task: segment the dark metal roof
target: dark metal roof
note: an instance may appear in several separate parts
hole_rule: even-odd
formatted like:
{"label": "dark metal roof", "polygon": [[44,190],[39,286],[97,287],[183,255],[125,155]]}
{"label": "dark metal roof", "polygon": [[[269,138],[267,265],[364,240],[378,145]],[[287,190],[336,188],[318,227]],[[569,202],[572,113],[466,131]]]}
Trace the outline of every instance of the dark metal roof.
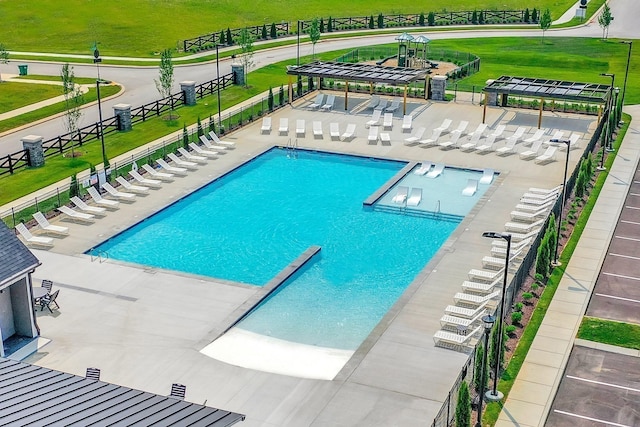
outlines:
{"label": "dark metal roof", "polygon": [[244,415],[218,409],[111,384],[7,359],[0,358],[0,422],[1,426],[50,425],[79,426],[180,426],[202,426],[227,427],[245,419]]}
{"label": "dark metal roof", "polygon": [[485,92],[489,92],[512,95],[517,95],[536,98],[556,99],[597,103],[605,103],[611,87],[608,85],[554,80],[506,76],[502,76],[483,88]]}
{"label": "dark metal roof", "polygon": [[289,66],[286,74],[314,77],[343,79],[350,81],[361,81],[402,85],[415,81],[424,80],[428,70],[384,66],[359,63],[317,62],[296,66]]}
{"label": "dark metal roof", "polygon": [[31,251],[20,241],[12,230],[8,229],[4,223],[0,220],[0,286],[15,278],[19,275],[27,272],[40,265],[39,261]]}

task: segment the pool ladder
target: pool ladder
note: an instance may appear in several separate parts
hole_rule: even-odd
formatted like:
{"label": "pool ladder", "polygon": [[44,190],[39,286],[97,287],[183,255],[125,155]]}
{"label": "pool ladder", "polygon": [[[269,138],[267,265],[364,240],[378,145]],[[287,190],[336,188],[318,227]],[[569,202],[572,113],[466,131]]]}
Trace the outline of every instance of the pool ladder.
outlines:
{"label": "pool ladder", "polygon": [[90,252],[91,262],[98,260],[100,264],[101,263],[102,263],[108,259],[109,259],[109,256],[107,252],[93,249]]}
{"label": "pool ladder", "polygon": [[295,140],[291,138],[290,137],[285,148],[287,152],[287,157],[297,158],[296,150],[298,147],[298,142],[297,137]]}
{"label": "pool ladder", "polygon": [[436,219],[440,214],[441,212],[441,200],[437,200],[435,210]]}

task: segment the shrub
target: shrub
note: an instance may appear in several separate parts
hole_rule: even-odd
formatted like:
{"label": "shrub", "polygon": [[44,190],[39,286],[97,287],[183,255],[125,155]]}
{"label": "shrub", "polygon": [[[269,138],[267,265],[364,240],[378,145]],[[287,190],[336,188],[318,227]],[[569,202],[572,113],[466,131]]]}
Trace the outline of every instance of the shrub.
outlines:
{"label": "shrub", "polygon": [[516,312],[512,312],[511,315],[512,324],[519,324],[522,319],[523,315],[523,313],[519,311],[514,311]]}
{"label": "shrub", "polygon": [[188,132],[186,126],[186,124],[183,124],[183,132],[182,139],[183,145],[185,148],[188,147],[189,141],[189,137]]}
{"label": "shrub", "polygon": [[420,13],[418,23],[418,25],[423,26],[425,25],[425,17],[424,13]]}
{"label": "shrub", "polygon": [[460,386],[458,393],[458,399],[456,408],[455,413],[456,427],[471,427],[471,403],[468,385],[467,385],[466,381],[463,381]]}
{"label": "shrub", "polygon": [[277,32],[276,28],[275,23],[273,23],[271,24],[270,33],[270,38],[274,39],[277,38]]}
{"label": "shrub", "polygon": [[529,23],[530,21],[530,12],[528,8],[526,8],[524,14],[523,20],[525,23]]}
{"label": "shrub", "polygon": [[272,87],[269,87],[268,98],[268,107],[269,111],[273,111],[274,105],[274,97],[272,89]]}
{"label": "shrub", "polygon": [[369,19],[369,21],[368,25],[369,29],[374,29],[374,18],[372,14]]}
{"label": "shrub", "polygon": [[519,302],[514,305],[514,310],[520,312],[523,310],[523,303]]}
{"label": "shrub", "polygon": [[377,20],[377,24],[378,28],[384,28],[384,18],[383,14],[380,13],[378,16]]}
{"label": "shrub", "polygon": [[261,35],[261,37],[263,40],[267,39],[267,33],[266,24],[263,24]]}
{"label": "shrub", "polygon": [[529,292],[526,292],[522,294],[522,297],[525,302],[529,302],[533,297],[533,294]]}
{"label": "shrub", "polygon": [[204,135],[204,131],[202,125],[200,117],[198,115],[197,122],[197,133],[198,137],[202,136]]}
{"label": "shrub", "polygon": [[485,366],[484,386],[482,383],[482,364],[484,352],[484,346],[481,344],[479,344],[476,349],[474,364],[474,380],[473,378],[475,393],[479,393],[486,388],[487,382],[488,384],[487,366]]}
{"label": "shrub", "polygon": [[427,19],[429,27],[430,26],[434,26],[435,24],[435,16],[433,12],[429,12]]}
{"label": "shrub", "polygon": [[233,45],[234,43],[234,41],[230,30],[228,27],[226,34],[226,41],[227,45]]}
{"label": "shrub", "polygon": [[531,284],[531,287],[530,285],[532,291],[536,291],[539,287],[540,285],[536,282],[535,282]]}
{"label": "shrub", "polygon": [[549,259],[549,242],[548,237],[549,236],[545,235],[542,240],[539,247],[538,246],[535,268],[535,273],[543,276],[544,277],[548,277],[550,260]]}
{"label": "shrub", "polygon": [[76,174],[75,174],[71,176],[71,178],[69,192],[70,199],[72,197],[76,197],[79,195],[79,191],[77,178]]}
{"label": "shrub", "polygon": [[284,90],[282,85],[280,86],[279,95],[279,104],[280,106],[284,105],[285,101]]}
{"label": "shrub", "polygon": [[505,329],[505,333],[510,336],[512,336],[515,332],[517,328],[515,325],[507,325]]}
{"label": "shrub", "polygon": [[225,34],[223,30],[220,31],[219,39],[219,43],[220,45],[224,45],[226,40],[225,38]]}
{"label": "shrub", "polygon": [[328,19],[327,30],[328,32],[332,32],[333,30],[333,22],[331,16]]}

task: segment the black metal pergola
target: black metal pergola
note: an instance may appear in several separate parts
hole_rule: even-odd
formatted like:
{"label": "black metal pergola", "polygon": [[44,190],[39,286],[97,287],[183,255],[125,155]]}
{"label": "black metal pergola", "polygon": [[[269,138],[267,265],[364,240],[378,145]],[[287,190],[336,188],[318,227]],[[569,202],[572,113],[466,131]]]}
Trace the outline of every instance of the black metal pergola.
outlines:
{"label": "black metal pergola", "polygon": [[[545,99],[582,102],[598,104],[605,104],[610,99],[612,87],[609,85],[546,79],[507,76],[501,76],[501,77],[488,83],[483,90],[486,93],[495,93],[498,95],[502,95],[504,100],[509,96],[518,96],[541,99],[538,127],[540,127],[543,108]],[[485,118],[487,104],[485,101],[484,105],[483,122]]]}
{"label": "black metal pergola", "polygon": [[[404,87],[404,110],[406,113],[406,103],[407,87],[410,83],[418,81],[425,80],[429,70],[393,67],[360,63],[320,62],[315,62],[298,66],[289,66],[286,73],[291,76],[304,76],[314,78],[331,78],[345,80],[345,110],[347,109],[348,95],[348,82],[365,82],[370,84],[370,93],[373,93],[373,85],[376,83],[383,83]],[[292,97],[292,82],[290,77],[289,84],[289,89],[290,101]]]}

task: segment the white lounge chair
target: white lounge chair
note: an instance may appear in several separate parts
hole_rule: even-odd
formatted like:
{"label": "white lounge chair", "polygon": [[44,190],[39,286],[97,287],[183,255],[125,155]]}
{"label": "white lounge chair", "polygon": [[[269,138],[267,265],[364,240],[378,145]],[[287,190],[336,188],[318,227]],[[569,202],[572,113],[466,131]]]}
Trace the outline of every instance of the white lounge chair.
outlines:
{"label": "white lounge chair", "polygon": [[488,135],[488,137],[493,137],[495,141],[503,137],[502,136],[506,128],[506,125],[498,125],[495,130]]}
{"label": "white lounge chair", "polygon": [[398,204],[402,204],[406,201],[408,196],[409,188],[405,186],[398,186],[397,189],[396,193],[392,198],[392,202]]}
{"label": "white lounge chair", "polygon": [[374,144],[377,142],[378,138],[378,127],[373,126],[369,128],[368,141],[369,144],[374,143]]}
{"label": "white lounge chair", "polygon": [[524,203],[531,204],[544,204],[548,202],[556,199],[560,193],[560,191],[556,191],[558,192],[554,192],[547,194],[543,194],[530,192],[524,193],[520,200]]}
{"label": "white lounge chair", "polygon": [[135,193],[131,193],[120,191],[114,188],[110,183],[106,182],[101,186],[110,196],[115,198],[121,201],[134,201],[136,197]]}
{"label": "white lounge chair", "polygon": [[480,123],[474,131],[468,134],[468,137],[477,141],[479,140],[487,128],[487,124],[485,123]]}
{"label": "white lounge chair", "polygon": [[402,127],[402,131],[410,131],[412,128],[412,116],[410,115],[404,115],[403,118]]}
{"label": "white lounge chair", "polygon": [[540,139],[533,143],[530,149],[521,153],[520,154],[520,159],[526,160],[528,159],[535,158],[538,154],[538,152],[542,144],[542,139],[541,141]]}
{"label": "white lounge chair", "polygon": [[75,206],[86,213],[89,213],[93,215],[100,216],[105,216],[107,211],[106,207],[96,206],[91,206],[78,197],[74,196],[69,199]]}
{"label": "white lounge chair", "polygon": [[185,176],[188,174],[188,170],[185,168],[168,164],[165,160],[160,158],[156,160],[156,162],[162,169],[168,173],[179,176]]}
{"label": "white lounge chair", "polygon": [[398,97],[394,97],[394,98],[391,103],[391,105],[385,108],[385,111],[388,112],[393,112],[397,111],[400,105],[401,101]]}
{"label": "white lounge chair", "polygon": [[559,142],[563,139],[564,133],[564,131],[558,130],[554,132],[549,141],[550,142],[555,143]]}
{"label": "white lounge chair", "polygon": [[438,164],[435,164],[433,169],[425,175],[428,178],[435,178],[441,175],[445,169],[445,165],[440,163],[436,163]]}
{"label": "white lounge chair", "polygon": [[321,107],[324,103],[324,97],[325,95],[321,93],[318,93],[316,97],[314,102],[311,104],[309,106],[310,109],[317,109]]}
{"label": "white lounge chair", "polygon": [[485,310],[481,310],[477,315],[472,318],[467,318],[454,316],[445,314],[441,317],[440,321],[441,327],[450,326],[456,326],[468,327],[472,325],[481,319],[481,317],[485,315]]}
{"label": "white lounge chair", "polygon": [[463,281],[462,288],[466,291],[470,291],[478,293],[488,293],[492,292],[495,287],[499,285],[502,285],[503,281],[503,277],[499,277],[490,283],[483,283],[472,281]]}
{"label": "white lounge chair", "polygon": [[322,122],[320,121],[313,121],[312,125],[313,133],[314,137],[318,137],[322,138],[323,137]]}
{"label": "white lounge chair", "polygon": [[522,141],[526,145],[531,145],[535,143],[540,140],[546,131],[546,129],[538,129],[532,136],[527,138]]}
{"label": "white lounge chair", "polygon": [[381,132],[379,136],[382,145],[391,145],[391,138],[390,134],[385,132]]}
{"label": "white lounge chair", "polygon": [[365,127],[378,126],[381,118],[382,113],[381,110],[375,110],[372,115],[372,118],[368,121],[366,122]]}
{"label": "white lounge chair", "polygon": [[509,232],[528,233],[538,229],[544,225],[545,218],[542,219],[538,220],[531,223],[513,222],[509,222],[505,223],[505,231]]}
{"label": "white lounge chair", "polygon": [[485,154],[493,150],[494,148],[495,141],[495,137],[490,135],[486,138],[484,143],[481,144],[479,140],[475,148],[475,152],[479,154]]}
{"label": "white lounge chair", "polygon": [[384,113],[383,120],[383,128],[386,129],[392,129],[393,125],[393,114],[391,113]]}
{"label": "white lounge chair", "polygon": [[545,197],[551,195],[557,194],[561,192],[562,188],[562,184],[557,186],[549,189],[533,187],[530,187],[527,192],[529,193],[533,193],[541,195]]}
{"label": "white lounge chair", "polygon": [[272,117],[263,117],[261,129],[261,133],[269,133],[271,130]]}
{"label": "white lounge chair", "polygon": [[483,170],[483,174],[482,176],[479,180],[479,184],[487,185],[492,183],[494,176],[495,173],[493,169],[486,168]]}
{"label": "white lounge chair", "polygon": [[328,111],[332,110],[335,102],[335,95],[331,94],[329,96],[328,94],[327,100],[324,105],[320,106],[323,111]]}
{"label": "white lounge chair", "polygon": [[219,151],[221,155],[222,154],[225,154],[225,150],[227,150],[227,146],[216,144],[206,138],[207,137],[203,135],[199,137],[199,138],[203,145],[208,149],[214,151]]}
{"label": "white lounge chair", "polygon": [[209,161],[206,157],[192,154],[183,147],[178,147],[178,152],[188,161],[189,161],[196,163],[205,164]]}
{"label": "white lounge chair", "polygon": [[422,197],[422,189],[417,187],[413,187],[415,188],[412,188],[406,203],[408,207],[409,206],[417,206],[420,204]]}
{"label": "white lounge chair", "polygon": [[419,144],[423,146],[429,146],[437,144],[439,138],[442,132],[441,130],[435,129],[434,130],[430,138],[422,140],[419,141]]}
{"label": "white lounge chair", "polygon": [[56,209],[67,216],[66,218],[74,221],[86,223],[90,223],[94,222],[95,216],[94,214],[88,213],[78,212],[67,206],[63,205]]}
{"label": "white lounge chair", "polygon": [[508,139],[506,142],[505,146],[499,148],[495,150],[497,155],[502,156],[507,156],[505,155],[511,154],[515,152],[515,148],[517,141],[517,139]]}
{"label": "white lounge chair", "polygon": [[305,135],[306,130],[305,127],[305,120],[303,119],[297,119],[296,122],[296,136],[300,136],[304,137]]}
{"label": "white lounge chair", "polygon": [[449,128],[452,123],[452,120],[450,119],[445,119],[442,124],[438,127],[434,129],[434,131],[438,131],[441,133],[446,132]]}
{"label": "white lounge chair", "polygon": [[356,124],[349,123],[351,124],[348,124],[344,133],[342,134],[341,139],[344,141],[350,140],[354,138],[356,129]]}
{"label": "white lounge chair", "polygon": [[[159,188],[162,186],[162,182],[158,179],[152,179],[146,178],[141,175],[136,170],[132,170],[128,172],[131,177],[137,182],[146,186],[153,188]],[[143,165],[143,169],[146,166],[151,170],[154,170],[149,165]],[[144,169],[147,170],[147,168]],[[164,174],[167,175],[169,174]]]}
{"label": "white lounge chair", "polygon": [[482,296],[460,292],[454,295],[454,300],[456,303],[461,302],[468,304],[479,305],[490,300],[500,296],[500,291],[495,291],[486,295]]}
{"label": "white lounge chair", "polygon": [[523,137],[528,128],[522,126],[517,128],[515,132],[510,136],[506,138],[506,141],[508,145],[512,140],[515,144],[520,141]]}
{"label": "white lounge chair", "polygon": [[414,172],[414,174],[419,175],[425,175],[431,169],[432,165],[432,163],[430,162],[424,162],[420,164],[420,166]]}
{"label": "white lounge chair", "polygon": [[464,120],[460,122],[457,128],[450,132],[454,133],[458,133],[462,135],[465,131],[468,126],[469,122]]}
{"label": "white lounge chair", "polygon": [[340,138],[339,124],[334,122],[333,122],[329,124],[330,136],[332,140],[336,140]]}
{"label": "white lounge chair", "polygon": [[473,269],[469,270],[468,275],[469,279],[473,281],[476,280],[481,280],[487,282],[492,282],[498,278],[498,277],[502,277],[504,269],[503,269],[487,271],[489,270]]}
{"label": "white lounge chair", "polygon": [[228,149],[232,149],[235,148],[235,143],[230,141],[221,140],[214,131],[209,131],[209,136],[213,142],[217,145],[222,146]]}
{"label": "white lounge chair", "polygon": [[381,111],[385,110],[389,103],[387,99],[381,99],[379,103],[375,108],[375,110]]}
{"label": "white lounge chair", "polygon": [[[511,244],[511,251],[518,251],[522,250],[526,247],[531,243],[531,237],[523,239],[519,242]],[[506,246],[493,246],[491,250],[492,256],[497,257],[504,258],[506,255]]]}
{"label": "white lounge chair", "polygon": [[[198,164],[194,162],[183,160],[173,153],[168,153],[167,156],[177,167],[185,169],[195,170],[198,168]],[[159,160],[157,161],[161,160],[163,159],[157,159]],[[173,171],[169,171],[172,172],[173,174]]]}
{"label": "white lounge chair", "polygon": [[510,233],[512,237],[512,242],[519,242],[526,239],[530,238],[534,238],[539,234],[540,230],[539,227],[528,232],[522,233],[512,232]]}
{"label": "white lounge chair", "polygon": [[114,200],[110,200],[103,198],[101,194],[94,187],[90,186],[87,189],[90,196],[95,203],[106,208],[110,210],[115,210],[119,209],[119,202]]}
{"label": "white lounge chair", "polygon": [[280,134],[288,134],[289,129],[288,124],[288,118],[280,118],[279,121],[279,126],[278,130]]}
{"label": "white lounge chair", "polygon": [[49,248],[53,247],[54,243],[53,239],[49,237],[36,236],[32,235],[23,223],[18,223],[15,227],[18,232],[22,237],[25,241],[28,246],[45,248]]}
{"label": "white lounge chair", "polygon": [[116,177],[116,181],[124,188],[130,192],[137,194],[148,194],[149,190],[149,187],[132,184],[122,176],[118,176],[120,177]]}
{"label": "white lounge chair", "polygon": [[55,235],[61,236],[68,235],[69,231],[68,227],[61,226],[50,224],[46,218],[40,211],[33,213],[33,217],[36,221],[41,230],[45,233]]}
{"label": "white lounge chair", "polygon": [[454,305],[448,305],[445,309],[445,313],[455,315],[461,317],[472,318],[478,315],[478,313],[483,312],[488,301],[475,308],[471,308],[461,307]]}
{"label": "white lounge chair", "polygon": [[[130,174],[135,180],[148,186],[152,188],[160,188],[161,182],[159,181],[170,182],[174,181],[175,176],[173,173],[165,172],[158,171],[151,166],[147,164],[143,164],[142,167],[152,178],[150,179],[142,177],[139,173],[134,174]],[[153,182],[157,182],[156,184],[146,183],[143,182],[138,179],[137,176],[144,180],[147,180]]]}
{"label": "white lounge chair", "polygon": [[461,335],[457,333],[446,331],[441,330],[437,332],[434,336],[434,341],[437,346],[454,347],[463,347],[467,346],[472,338],[480,332],[484,325],[480,325],[466,335]]}
{"label": "white lounge chair", "polygon": [[445,150],[452,149],[456,148],[460,139],[461,134],[459,133],[452,133],[450,136],[450,140],[448,141],[443,141],[439,143],[438,144],[441,150]]}
{"label": "white lounge chair", "polygon": [[546,218],[549,213],[549,209],[547,206],[536,211],[529,212],[519,211],[515,210],[510,212],[511,219],[515,221],[526,222],[530,223],[536,221],[541,218]]}
{"label": "white lounge chair", "polygon": [[207,157],[211,159],[215,159],[218,158],[218,153],[217,151],[213,151],[206,149],[204,149],[195,143],[189,143],[189,147],[195,152],[199,155]]}
{"label": "white lounge chair", "polygon": [[369,103],[366,108],[367,109],[373,109],[378,106],[378,105],[380,102],[380,96],[378,95],[372,95],[371,99]]}
{"label": "white lounge chair", "polygon": [[515,210],[519,211],[530,212],[535,212],[542,209],[549,209],[554,205],[555,201],[556,200],[550,200],[552,201],[547,201],[547,202],[540,205],[535,205],[524,203],[520,203],[516,205]]}
{"label": "white lounge chair", "polygon": [[417,143],[423,136],[427,128],[423,127],[419,127],[413,135],[409,137],[404,139],[404,144],[409,145]]}
{"label": "white lounge chair", "polygon": [[468,179],[466,187],[462,190],[462,195],[465,196],[472,196],[476,193],[478,185],[478,180],[474,179]]}
{"label": "white lounge chair", "polygon": [[534,159],[534,162],[538,164],[544,164],[549,163],[555,160],[555,154],[557,150],[558,146],[549,146],[542,155],[538,156]]}
{"label": "white lounge chair", "polygon": [[[475,134],[477,135],[468,142],[461,145],[459,146],[460,150],[465,151],[474,151],[479,141],[479,134]],[[455,135],[455,132],[452,132],[453,135]]]}

